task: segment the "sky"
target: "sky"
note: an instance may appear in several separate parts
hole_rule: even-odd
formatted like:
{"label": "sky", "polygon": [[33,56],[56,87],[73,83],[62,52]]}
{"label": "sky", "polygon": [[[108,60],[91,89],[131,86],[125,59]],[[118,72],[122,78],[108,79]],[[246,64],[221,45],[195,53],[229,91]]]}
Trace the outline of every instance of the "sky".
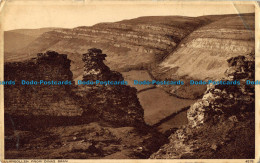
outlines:
{"label": "sky", "polygon": [[30,29],[48,27],[55,27],[72,28],[80,26],[90,26],[102,22],[112,22],[144,16],[161,16],[170,15],[193,16],[191,17],[206,15],[234,14],[241,13],[254,13],[254,5],[247,5],[235,4],[231,2],[225,2],[225,4],[207,2],[209,3],[202,5],[198,2],[191,3],[179,2],[167,2],[153,1],[145,2],[147,1],[137,2],[123,2],[116,1],[112,2],[98,1],[88,1],[86,2],[78,0],[70,1],[44,1],[39,2],[35,0],[33,1],[10,0],[10,1],[5,2],[1,10],[1,26],[3,30],[22,29]]}

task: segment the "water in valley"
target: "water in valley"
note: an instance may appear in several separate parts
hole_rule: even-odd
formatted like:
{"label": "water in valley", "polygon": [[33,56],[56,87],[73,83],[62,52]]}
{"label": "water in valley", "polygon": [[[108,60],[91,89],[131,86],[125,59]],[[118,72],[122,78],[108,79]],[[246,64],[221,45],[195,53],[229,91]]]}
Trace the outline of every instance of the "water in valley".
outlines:
{"label": "water in valley", "polygon": [[129,85],[133,87],[136,87],[139,93],[137,95],[142,106],[144,110],[144,118],[146,123],[150,125],[154,125],[158,124],[157,127],[159,131],[164,132],[172,128],[176,128],[187,123],[186,111],[183,111],[184,108],[188,107],[193,104],[197,100],[182,99],[178,98],[167,93],[161,88],[150,85],[134,85],[133,80],[147,80],[151,81],[152,79],[148,72],[145,70],[134,70],[122,73],[126,81],[128,81]]}

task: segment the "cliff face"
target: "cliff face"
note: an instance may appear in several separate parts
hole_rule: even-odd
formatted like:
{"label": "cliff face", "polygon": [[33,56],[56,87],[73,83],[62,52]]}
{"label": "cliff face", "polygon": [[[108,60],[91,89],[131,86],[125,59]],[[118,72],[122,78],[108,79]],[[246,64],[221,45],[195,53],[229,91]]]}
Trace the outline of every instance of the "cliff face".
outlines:
{"label": "cliff face", "polygon": [[171,78],[189,78],[202,80],[207,79],[216,79],[224,77],[224,71],[228,68],[228,64],[225,62],[228,58],[233,57],[240,55],[244,55],[254,51],[254,16],[230,16],[211,23],[198,29],[194,31],[182,41],[178,47],[173,53],[169,54],[167,58],[159,65],[158,69],[154,72],[156,76],[162,75]]}
{"label": "cliff face", "polygon": [[190,107],[187,113],[187,117],[190,123],[178,130],[169,137],[170,143],[163,146],[158,152],[153,154],[150,158],[193,158],[191,159],[200,158],[254,158],[255,122],[255,115],[254,111],[255,100],[254,85],[246,85],[246,80],[254,81],[254,73],[255,67],[254,54],[248,54],[250,55],[234,57],[227,60],[230,67],[226,71],[224,80],[228,81],[231,80],[237,80],[241,81],[241,85],[208,85],[207,91],[204,94],[203,98]]}

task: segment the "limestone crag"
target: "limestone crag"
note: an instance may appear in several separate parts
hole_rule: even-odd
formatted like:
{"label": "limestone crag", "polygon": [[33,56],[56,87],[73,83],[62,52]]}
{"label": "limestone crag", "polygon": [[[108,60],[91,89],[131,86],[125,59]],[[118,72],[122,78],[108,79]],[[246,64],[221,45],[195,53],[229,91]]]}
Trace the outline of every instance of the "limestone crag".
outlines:
{"label": "limestone crag", "polygon": [[[149,70],[156,79],[161,80],[170,79],[168,80],[191,79],[189,78],[202,80],[208,78],[220,78],[228,66],[222,64],[226,59],[237,55],[241,52],[246,53],[250,52],[254,47],[254,42],[252,38],[254,31],[254,14],[241,14],[240,16],[234,15],[216,15],[196,17],[168,16],[157,16],[143,17],[111,23],[100,23],[89,27],[83,26],[70,29],[61,29],[57,28],[44,33],[35,39],[27,46],[15,51],[6,48],[5,61],[19,61],[31,58],[33,54],[50,50],[66,54],[71,61],[71,70],[73,73],[73,79],[81,79],[84,71],[84,66],[81,55],[91,48],[96,47],[102,49],[104,53],[108,54],[105,62],[111,69],[119,72],[144,69]],[[165,88],[166,91],[182,98],[196,99],[202,95],[206,88],[191,87],[186,85],[178,88],[173,87]],[[221,56],[217,56],[219,51],[221,51]],[[243,22],[245,22],[248,29],[244,26]]]}
{"label": "limestone crag", "polygon": [[204,123],[214,115],[220,113],[231,116],[236,114],[242,111],[254,111],[254,98],[255,100],[254,93],[254,85],[247,85],[246,82],[248,80],[254,81],[254,71],[255,69],[254,54],[249,54],[251,55],[243,56],[233,57],[227,60],[227,61],[231,67],[225,72],[226,78],[222,79],[224,81],[230,81],[237,80],[242,83],[238,85],[214,85],[212,84],[208,85],[207,90],[204,95],[202,99],[197,102],[188,110],[187,114],[190,124],[194,127],[198,126]]}
{"label": "limestone crag", "polygon": [[110,70],[110,68],[103,63],[103,61],[107,55],[106,54],[102,54],[102,50],[93,48],[88,50],[88,53],[83,54],[83,62],[85,62],[83,77],[83,80],[87,81],[89,80],[93,81],[97,80],[104,81],[111,80],[118,81],[123,80],[123,78],[121,74]]}
{"label": "limestone crag", "polygon": [[254,158],[254,153],[255,119],[254,115],[255,95],[254,85],[246,85],[246,80],[254,81],[254,73],[255,69],[254,54],[252,53],[248,55],[233,57],[227,60],[230,67],[225,73],[226,77],[221,80],[225,81],[238,80],[242,83],[234,85],[208,85],[207,90],[202,99],[198,100],[187,112],[187,116],[189,123],[179,129],[169,137],[170,143],[167,144],[161,147],[160,150],[153,154],[150,158],[184,158],[188,159],[205,158]]}
{"label": "limestone crag", "polygon": [[[96,112],[102,120],[108,121],[121,126],[129,126],[144,125],[144,112],[141,106],[137,97],[137,91],[135,88],[125,85],[103,85],[96,84],[92,85],[79,85],[75,93],[79,97],[77,98],[82,98],[82,102],[87,100],[91,102],[86,109],[86,111]],[[111,71],[103,62],[106,56],[100,49],[93,48],[88,50],[89,53],[83,54],[83,61],[85,62],[83,80],[87,81],[89,80],[93,81],[97,80],[104,81],[117,81],[119,82],[124,80],[121,74],[117,72]]]}

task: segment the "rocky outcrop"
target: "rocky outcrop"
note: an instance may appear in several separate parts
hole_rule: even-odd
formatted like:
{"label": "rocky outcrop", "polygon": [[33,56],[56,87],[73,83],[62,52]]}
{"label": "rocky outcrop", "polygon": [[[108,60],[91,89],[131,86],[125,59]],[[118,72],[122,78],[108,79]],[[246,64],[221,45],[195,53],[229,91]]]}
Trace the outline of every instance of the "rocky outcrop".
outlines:
{"label": "rocky outcrop", "polygon": [[[60,53],[68,54],[74,79],[82,75],[84,80],[123,80],[122,75],[109,69],[106,64],[113,70],[124,71],[131,69],[150,69],[154,79],[168,80],[211,79],[221,79],[226,72],[228,77],[224,80],[242,79],[251,78],[248,73],[250,69],[245,67],[237,70],[235,67],[241,63],[248,66],[249,59],[236,56],[252,52],[254,48],[254,42],[252,38],[254,31],[254,15],[247,14],[240,17],[232,15],[216,16],[206,16],[194,18],[173,16],[159,17],[145,17],[113,23],[103,23],[90,27],[79,27],[71,29],[57,29],[43,34],[26,47],[16,53],[4,54],[9,61],[20,61],[30,58],[37,52],[43,52],[47,50],[54,50]],[[163,88],[168,92],[182,98],[195,98],[205,96],[188,111],[189,126],[185,126],[170,137],[170,144],[164,146],[150,158],[223,158],[234,157],[232,150],[239,154],[239,158],[252,158],[252,147],[254,119],[251,105],[253,95],[249,93],[253,88],[242,84],[238,87],[234,86],[224,87],[218,85],[207,88],[195,86],[191,87],[186,85]],[[102,86],[98,85],[88,86],[74,86],[52,87],[54,91],[49,91],[43,86],[31,86],[21,87],[5,86],[5,102],[6,113],[14,119],[15,114],[19,123],[26,116],[32,117],[36,116],[47,115],[48,119],[37,118],[42,123],[37,123],[33,118],[33,125],[37,127],[55,118],[56,126],[64,125],[62,118],[67,119],[66,124],[78,122],[82,124],[87,124],[95,120],[99,123],[114,127],[133,126],[143,129],[145,125],[143,121],[143,111],[136,96],[136,89],[124,85],[120,86]],[[18,63],[6,63],[5,72],[9,81],[14,77],[23,77],[32,80],[31,76],[39,76],[39,79],[72,80],[72,75],[68,68],[67,59],[55,61],[57,57],[62,59],[66,56],[53,54],[55,55],[42,54],[36,59]],[[237,142],[246,142],[250,142],[240,150],[232,148],[237,147]],[[98,47],[108,54],[107,61],[104,60],[105,56],[99,49],[92,49],[85,53],[91,47]],[[237,65],[227,70],[229,63]],[[88,150],[93,145],[85,145],[84,150]],[[27,119],[22,122],[28,125],[31,119]],[[156,142],[151,137],[148,142]],[[104,156],[93,153],[99,158]],[[240,105],[247,108],[242,111]],[[236,57],[231,59],[226,63],[227,58]],[[162,144],[157,143],[155,149]],[[246,102],[240,99],[246,97]],[[241,137],[236,136],[241,131]],[[73,147],[81,142],[76,142]],[[28,103],[28,99],[34,102]],[[84,56],[82,63],[82,52]],[[216,134],[220,139],[215,138]],[[244,23],[248,25],[246,29]],[[235,93],[235,89],[240,90]],[[206,89],[207,93],[203,94]]]}
{"label": "rocky outcrop", "polygon": [[254,143],[255,127],[254,116],[255,94],[254,85],[249,85],[245,83],[248,80],[254,81],[254,75],[255,67],[254,54],[248,54],[250,55],[234,57],[227,60],[230,67],[225,73],[226,77],[221,80],[227,82],[232,82],[236,80],[240,81],[240,84],[234,85],[208,85],[207,90],[204,94],[203,98],[190,107],[187,113],[187,117],[190,123],[178,130],[169,137],[170,143],[164,146],[156,153],[151,156],[151,158],[232,158],[254,158]]}
{"label": "rocky outcrop", "polygon": [[[125,85],[116,86],[102,85],[87,85],[75,86],[72,80],[72,73],[70,70],[70,61],[66,55],[51,51],[44,53],[39,53],[36,58],[24,62],[6,63],[5,66],[5,81],[13,80],[16,85],[5,85],[5,113],[14,116],[66,116],[70,117],[77,116],[85,118],[88,117],[87,113],[91,113],[98,114],[98,117],[106,121],[120,125],[131,126],[141,124],[145,124],[143,118],[144,113],[136,95],[137,91],[136,89]],[[123,79],[121,74],[110,70],[103,62],[106,55],[99,49],[89,49],[88,53],[83,54],[83,60],[85,63],[84,80],[117,81],[122,81]],[[23,84],[22,80],[26,80],[27,84]]]}
{"label": "rocky outcrop", "polygon": [[137,91],[135,88],[125,85],[124,80],[121,74],[117,72],[111,71],[103,62],[107,54],[102,54],[102,50],[93,48],[88,50],[89,53],[83,54],[83,61],[85,62],[83,80],[86,81],[93,81],[97,80],[102,81],[115,81],[120,83],[120,85],[101,85],[97,84],[91,85],[79,85],[75,93],[78,98],[82,98],[82,101],[91,101],[85,111],[93,111],[97,113],[101,119],[117,124],[128,126],[144,125],[144,112],[141,106],[137,97]]}
{"label": "rocky outcrop", "polygon": [[212,84],[208,85],[207,90],[204,95],[202,99],[195,103],[188,111],[187,116],[192,127],[196,127],[205,122],[213,116],[211,115],[215,115],[219,113],[225,114],[227,116],[231,116],[244,111],[249,112],[254,111],[255,100],[254,85],[250,85],[246,84],[247,79],[248,80],[254,81],[254,72],[255,68],[254,55],[250,54],[251,55],[243,56],[233,57],[227,60],[231,67],[225,72],[226,78],[221,80],[231,83],[234,80],[240,81],[240,85],[214,85]]}
{"label": "rocky outcrop", "polygon": [[83,54],[83,62],[85,62],[83,77],[83,80],[86,81],[90,80],[93,81],[97,80],[104,81],[110,80],[113,81],[123,81],[123,78],[121,74],[117,72],[113,71],[111,71],[109,67],[105,65],[103,61],[107,55],[106,54],[102,54],[102,50],[93,48],[88,50],[89,52],[85,54]]}

